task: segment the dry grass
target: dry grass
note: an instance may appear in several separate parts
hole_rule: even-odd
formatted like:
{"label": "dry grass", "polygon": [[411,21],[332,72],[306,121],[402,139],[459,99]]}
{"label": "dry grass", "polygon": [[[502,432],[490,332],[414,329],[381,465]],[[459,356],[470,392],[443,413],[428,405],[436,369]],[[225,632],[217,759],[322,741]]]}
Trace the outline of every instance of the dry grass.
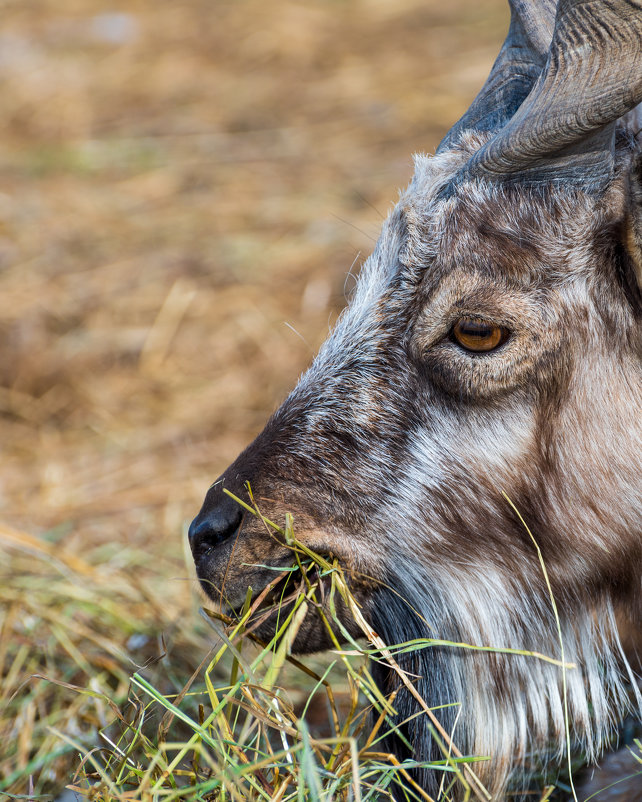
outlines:
{"label": "dry grass", "polygon": [[[435,802],[412,778],[412,770],[422,765],[443,775],[441,800],[447,801],[453,788],[465,789],[465,799],[489,802],[490,797],[475,773],[476,758],[463,756],[415,688],[414,677],[403,672],[395,658],[395,651],[430,648],[432,642],[422,640],[391,648],[383,643],[365,620],[339,564],[315,554],[296,539],[291,516],[287,516],[283,528],[263,517],[256,508],[247,510],[260,517],[268,533],[290,548],[293,566],[279,570],[264,590],[255,596],[249,587],[244,606],[231,617],[212,611],[204,614],[215,630],[215,643],[182,688],[168,693],[149,680],[149,667],[132,675],[126,703],[116,704],[105,691],[75,689],[102,721],[108,711],[112,719],[92,733],[96,745],[83,743],[82,732],[75,737],[49,726],[51,733],[76,750],[81,759],[69,789],[100,802],[128,802],[132,800],[197,800],[289,802],[364,802],[394,798]],[[386,749],[385,738],[393,730],[406,739],[392,720],[397,690],[384,697],[369,672],[372,660],[387,662],[424,709],[424,717],[444,755],[428,764],[399,760]],[[301,625],[312,615],[326,631],[335,648],[325,658],[297,660],[290,655]],[[266,616],[277,614],[276,633],[267,644],[253,634]],[[337,613],[340,604],[347,610],[365,637],[358,643],[346,631]],[[325,725],[319,720],[322,708],[326,715]]]}
{"label": "dry grass", "polygon": [[194,582],[184,555],[184,525],[197,511],[206,487],[257,431],[314,352],[342,304],[347,273],[369,250],[397,188],[410,178],[412,151],[432,148],[473,96],[493,58],[507,22],[503,1],[336,0],[151,3],[138,0],[111,9],[86,0],[4,0],[0,38],[0,177],[0,444],[0,547],[2,551],[0,594],[0,790],[17,794],[55,792],[67,781],[78,757],[53,729],[90,746],[112,711],[104,701],[37,678],[41,675],[125,701],[130,673],[148,660],[159,660],[156,675],[162,693],[176,692],[205,655],[210,638],[196,614]]}

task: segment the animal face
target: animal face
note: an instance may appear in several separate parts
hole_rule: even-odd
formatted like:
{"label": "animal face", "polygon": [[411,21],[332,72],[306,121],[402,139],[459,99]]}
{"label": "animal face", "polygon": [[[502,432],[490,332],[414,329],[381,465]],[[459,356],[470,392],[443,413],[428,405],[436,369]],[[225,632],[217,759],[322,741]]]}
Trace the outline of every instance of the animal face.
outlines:
{"label": "animal face", "polygon": [[[616,224],[625,211],[620,187],[599,204],[572,190],[538,197],[528,189],[464,186],[449,200],[438,200],[438,190],[468,154],[464,148],[454,157],[418,160],[416,178],[387,222],[378,247],[363,270],[355,296],[310,370],[254,443],[214,485],[205,503],[201,521],[218,505],[223,485],[242,497],[248,481],[263,512],[272,518],[294,510],[300,535],[313,549],[335,553],[356,572],[382,579],[404,555],[423,554],[426,564],[450,563],[456,553],[507,571],[527,566],[541,573],[529,538],[500,492],[505,491],[535,527],[548,562],[566,565],[576,551],[578,582],[590,581],[608,551],[613,529],[600,523],[599,509],[609,507],[608,494],[622,498],[622,539],[629,540],[640,490],[631,438],[639,429],[640,394],[638,361],[639,329],[621,277]],[[265,548],[280,551],[260,524],[247,519],[237,537],[201,554],[199,574],[209,594],[234,604],[244,599],[250,572],[246,564],[261,563]],[[223,502],[235,519],[241,514],[233,502]],[[456,329],[473,326],[465,340]],[[499,342],[484,340],[499,331]]]}
{"label": "animal face", "polygon": [[[635,141],[623,135],[595,167],[595,139],[586,151],[574,144],[554,157],[542,146],[530,163],[512,152],[522,133],[518,115],[537,116],[538,88],[551,76],[535,48],[533,88],[516,113],[509,102],[499,130],[479,130],[479,102],[469,126],[457,124],[434,158],[417,157],[414,179],[387,220],[375,250],[363,268],[353,298],[308,371],[259,436],[212,486],[189,532],[198,575],[206,594],[224,606],[239,607],[249,586],[258,591],[275,576],[265,566],[291,564],[290,550],[223,493],[223,487],[246,500],[248,484],[263,514],[276,521],[293,512],[298,538],[315,551],[337,556],[348,571],[355,594],[376,630],[391,644],[418,636],[557,655],[560,639],[536,544],[545,563],[560,613],[567,658],[582,666],[569,680],[568,695],[575,740],[596,755],[616,715],[627,707],[627,663],[622,657],[615,617],[636,620],[639,613],[642,507],[639,456],[642,451],[642,332],[639,288],[639,182]],[[525,657],[477,653],[443,647],[422,651],[419,686],[430,704],[461,703],[460,737],[466,751],[493,757],[480,771],[492,792],[500,797],[528,763],[527,752],[559,758],[565,741],[561,675],[557,666]],[[416,759],[435,757],[435,747],[420,717],[406,728]],[[298,635],[297,648],[320,649],[327,645],[322,625],[310,617]],[[581,3],[561,3],[550,53],[562,36]],[[514,165],[501,180],[496,173],[498,138]],[[397,701],[400,719],[413,714],[413,701],[401,692]],[[514,3],[512,29],[524,31],[523,4]],[[427,790],[434,790],[435,779],[426,771],[419,778]],[[444,727],[453,726],[452,707],[444,715]],[[392,681],[378,668],[384,687]],[[642,31],[642,10],[634,20]]]}

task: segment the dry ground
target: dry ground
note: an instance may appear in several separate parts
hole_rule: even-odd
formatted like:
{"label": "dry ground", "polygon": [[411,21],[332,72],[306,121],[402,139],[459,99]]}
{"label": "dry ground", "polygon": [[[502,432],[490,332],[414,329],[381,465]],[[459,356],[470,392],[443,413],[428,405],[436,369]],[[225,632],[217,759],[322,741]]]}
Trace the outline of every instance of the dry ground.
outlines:
{"label": "dry ground", "polygon": [[[31,775],[37,791],[54,789],[65,781],[70,755],[52,759],[58,740],[47,727],[69,721],[50,714],[57,704],[76,704],[74,693],[27,678],[35,672],[84,686],[91,681],[121,691],[130,665],[160,651],[154,636],[163,631],[167,648],[182,650],[186,670],[202,657],[193,581],[184,558],[184,530],[212,480],[256,433],[306,365],[344,303],[344,294],[400,187],[410,179],[412,151],[432,150],[480,87],[507,27],[505,0],[190,0],[102,4],[92,0],[2,0],[0,38],[0,520],[2,587],[0,591],[0,707],[25,701],[0,727],[0,789],[24,793]],[[76,736],[89,726],[79,713]]]}

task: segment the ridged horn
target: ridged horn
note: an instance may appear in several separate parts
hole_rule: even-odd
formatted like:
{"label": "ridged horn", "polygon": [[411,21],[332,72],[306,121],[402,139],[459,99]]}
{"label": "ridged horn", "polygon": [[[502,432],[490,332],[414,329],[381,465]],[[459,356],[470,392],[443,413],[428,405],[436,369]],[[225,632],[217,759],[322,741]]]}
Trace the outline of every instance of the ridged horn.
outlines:
{"label": "ridged horn", "polygon": [[449,132],[438,147],[437,152],[450,148],[457,142],[463,130],[470,129],[490,131],[499,129],[511,118],[529,93],[545,65],[553,30],[556,7],[556,0],[509,0],[511,11],[511,21],[506,39],[483,87],[468,110]]}
{"label": "ridged horn", "polygon": [[468,162],[461,177],[476,176],[528,183],[560,183],[577,185],[589,191],[598,192],[604,189],[613,174],[615,122],[642,101],[642,0],[559,0],[550,49],[545,67],[530,93],[509,122],[482,148]]}

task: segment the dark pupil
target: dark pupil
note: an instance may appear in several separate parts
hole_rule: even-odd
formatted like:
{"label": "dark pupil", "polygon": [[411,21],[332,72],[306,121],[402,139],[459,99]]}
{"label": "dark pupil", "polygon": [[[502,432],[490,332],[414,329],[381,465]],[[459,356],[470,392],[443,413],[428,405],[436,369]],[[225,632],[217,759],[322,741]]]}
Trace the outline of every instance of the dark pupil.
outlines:
{"label": "dark pupil", "polygon": [[491,338],[494,333],[494,327],[486,323],[471,321],[461,321],[458,326],[458,330],[462,335],[482,339]]}

